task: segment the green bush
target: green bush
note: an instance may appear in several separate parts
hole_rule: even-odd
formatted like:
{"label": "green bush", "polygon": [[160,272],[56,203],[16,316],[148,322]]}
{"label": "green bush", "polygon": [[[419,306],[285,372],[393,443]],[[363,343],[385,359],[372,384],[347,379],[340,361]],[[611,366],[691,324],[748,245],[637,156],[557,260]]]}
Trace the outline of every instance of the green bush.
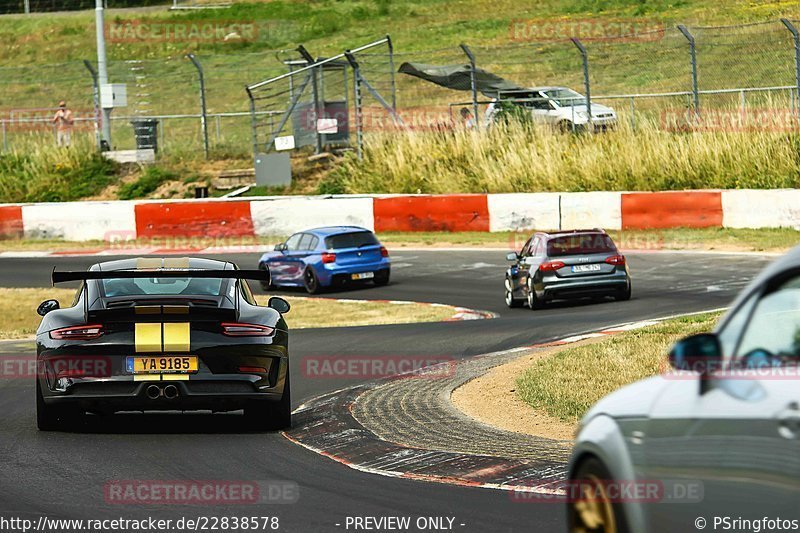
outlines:
{"label": "green bush", "polygon": [[98,194],[116,180],[117,165],[98,154],[90,143],[77,143],[71,148],[58,148],[39,144],[21,145],[13,151],[0,154],[0,202],[20,202],[65,201],[75,200]]}
{"label": "green bush", "polygon": [[165,182],[180,179],[176,173],[153,166],[146,168],[142,175],[136,181],[122,185],[119,190],[118,195],[120,199],[127,200],[146,197],[157,189],[161,185]]}

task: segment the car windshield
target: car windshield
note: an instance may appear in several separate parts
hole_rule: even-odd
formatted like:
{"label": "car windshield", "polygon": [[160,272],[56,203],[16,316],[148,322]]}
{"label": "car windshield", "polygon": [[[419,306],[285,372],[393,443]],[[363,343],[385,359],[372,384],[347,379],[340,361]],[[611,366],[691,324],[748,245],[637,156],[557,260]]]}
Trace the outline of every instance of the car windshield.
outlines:
{"label": "car windshield", "polygon": [[553,257],[607,253],[616,253],[616,248],[609,236],[605,234],[597,233],[595,234],[584,234],[563,236],[554,238],[548,241],[547,250],[547,255]]}
{"label": "car windshield", "polygon": [[370,245],[375,245],[380,244],[374,234],[368,231],[360,231],[358,232],[346,233],[330,236],[325,239],[325,244],[327,249],[355,248]]}
{"label": "car windshield", "polygon": [[565,89],[555,89],[544,91],[543,92],[546,96],[552,100],[560,107],[569,107],[577,104],[578,105],[585,103],[585,97],[573,90],[564,88]]}
{"label": "car windshield", "polygon": [[154,277],[152,278],[138,278],[134,279],[122,278],[114,278],[101,280],[103,294],[109,298],[125,296],[168,296],[183,295],[212,296],[217,297],[222,294],[223,280],[219,278],[164,278]]}

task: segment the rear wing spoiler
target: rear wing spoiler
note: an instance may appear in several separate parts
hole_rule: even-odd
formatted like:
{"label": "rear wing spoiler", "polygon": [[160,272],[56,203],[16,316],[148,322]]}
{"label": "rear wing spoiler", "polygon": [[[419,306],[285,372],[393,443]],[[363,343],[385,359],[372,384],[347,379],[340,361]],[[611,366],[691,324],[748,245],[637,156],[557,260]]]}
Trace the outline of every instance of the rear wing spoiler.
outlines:
{"label": "rear wing spoiler", "polygon": [[269,273],[265,270],[221,270],[199,269],[157,269],[90,271],[58,271],[54,269],[51,276],[52,284],[75,281],[113,279],[156,278],[214,278],[239,280],[244,279],[260,281],[269,281]]}

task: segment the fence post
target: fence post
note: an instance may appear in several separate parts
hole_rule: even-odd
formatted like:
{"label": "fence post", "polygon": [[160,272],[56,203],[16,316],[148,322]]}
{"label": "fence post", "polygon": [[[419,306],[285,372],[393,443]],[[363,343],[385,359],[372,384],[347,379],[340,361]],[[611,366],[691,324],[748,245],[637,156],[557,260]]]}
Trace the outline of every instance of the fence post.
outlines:
{"label": "fence post", "polygon": [[395,112],[397,110],[396,101],[396,86],[394,64],[394,55],[393,57],[394,50],[392,41],[390,35],[387,34],[386,36],[389,53],[390,82],[391,86],[391,100],[392,108]]}
{"label": "fence post", "polygon": [[630,101],[631,127],[632,131],[635,131],[635,98],[631,96]]}
{"label": "fence post", "polygon": [[357,156],[359,160],[363,160],[362,106],[361,83],[361,76],[359,64],[354,56],[348,49],[345,53],[345,57],[353,69],[354,75],[354,97],[356,109],[355,110],[356,127],[357,143]]}
{"label": "fence post", "polygon": [[591,104],[591,95],[588,59],[588,55],[584,46],[579,39],[574,37],[570,39],[578,49],[581,55],[583,67],[584,82],[586,95],[586,103],[589,125],[589,132],[593,132],[593,122]]}
{"label": "fence post", "polygon": [[[318,81],[318,75],[320,71],[316,68],[311,70],[312,78],[312,92],[314,101],[315,117],[315,124],[314,124],[316,144],[315,151],[316,155],[322,153],[322,138],[319,132],[319,120],[322,114],[322,109],[320,103]],[[314,65],[315,61],[311,55],[303,45],[299,45],[297,50],[309,65]]]}
{"label": "fence post", "polygon": [[190,53],[185,56],[191,61],[198,71],[200,93],[201,113],[201,125],[203,137],[204,149],[204,155],[207,160],[209,156],[209,142],[208,135],[207,112],[204,78],[204,72],[200,63],[194,54]]}
{"label": "fence post", "polygon": [[[781,21],[784,25],[792,34],[794,43],[795,55],[795,73],[797,93],[797,99],[800,100],[800,35],[798,31],[791,21],[782,17]],[[800,121],[800,104],[797,107],[799,117],[798,118]],[[796,100],[792,98],[793,105]]]}
{"label": "fence post", "polygon": [[245,86],[245,89],[248,95],[250,111],[251,113],[251,133],[254,157],[254,160],[258,153],[258,135],[257,118],[255,104],[255,100],[252,92],[249,87]]}
{"label": "fence post", "polygon": [[696,43],[694,37],[684,25],[678,25],[677,28],[684,36],[688,41],[690,48],[690,53],[692,73],[692,84],[693,102],[695,114],[699,113],[700,108],[699,99],[699,91],[697,70],[696,49]]}
{"label": "fence post", "polygon": [[102,149],[101,140],[102,138],[100,129],[101,125],[100,122],[101,118],[99,84],[97,71],[95,70],[90,61],[84,59],[83,63],[92,76],[93,82],[93,99],[95,119],[95,136],[98,151]]}
{"label": "fence post", "polygon": [[468,58],[470,63],[471,72],[470,73],[470,79],[472,98],[473,112],[476,129],[479,125],[477,93],[476,66],[475,57],[467,45],[461,42],[460,46]]}

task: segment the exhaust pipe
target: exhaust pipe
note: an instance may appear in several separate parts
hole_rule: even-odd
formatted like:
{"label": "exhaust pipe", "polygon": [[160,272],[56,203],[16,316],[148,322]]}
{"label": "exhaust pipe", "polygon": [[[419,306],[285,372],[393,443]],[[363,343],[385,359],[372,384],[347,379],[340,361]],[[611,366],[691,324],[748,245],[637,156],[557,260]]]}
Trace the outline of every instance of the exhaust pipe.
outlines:
{"label": "exhaust pipe", "polygon": [[165,398],[170,400],[175,398],[178,396],[179,392],[176,386],[174,385],[167,385],[163,390],[163,394]]}
{"label": "exhaust pipe", "polygon": [[149,399],[154,400],[160,397],[162,393],[161,389],[158,386],[154,385],[149,385],[146,390],[146,394]]}

